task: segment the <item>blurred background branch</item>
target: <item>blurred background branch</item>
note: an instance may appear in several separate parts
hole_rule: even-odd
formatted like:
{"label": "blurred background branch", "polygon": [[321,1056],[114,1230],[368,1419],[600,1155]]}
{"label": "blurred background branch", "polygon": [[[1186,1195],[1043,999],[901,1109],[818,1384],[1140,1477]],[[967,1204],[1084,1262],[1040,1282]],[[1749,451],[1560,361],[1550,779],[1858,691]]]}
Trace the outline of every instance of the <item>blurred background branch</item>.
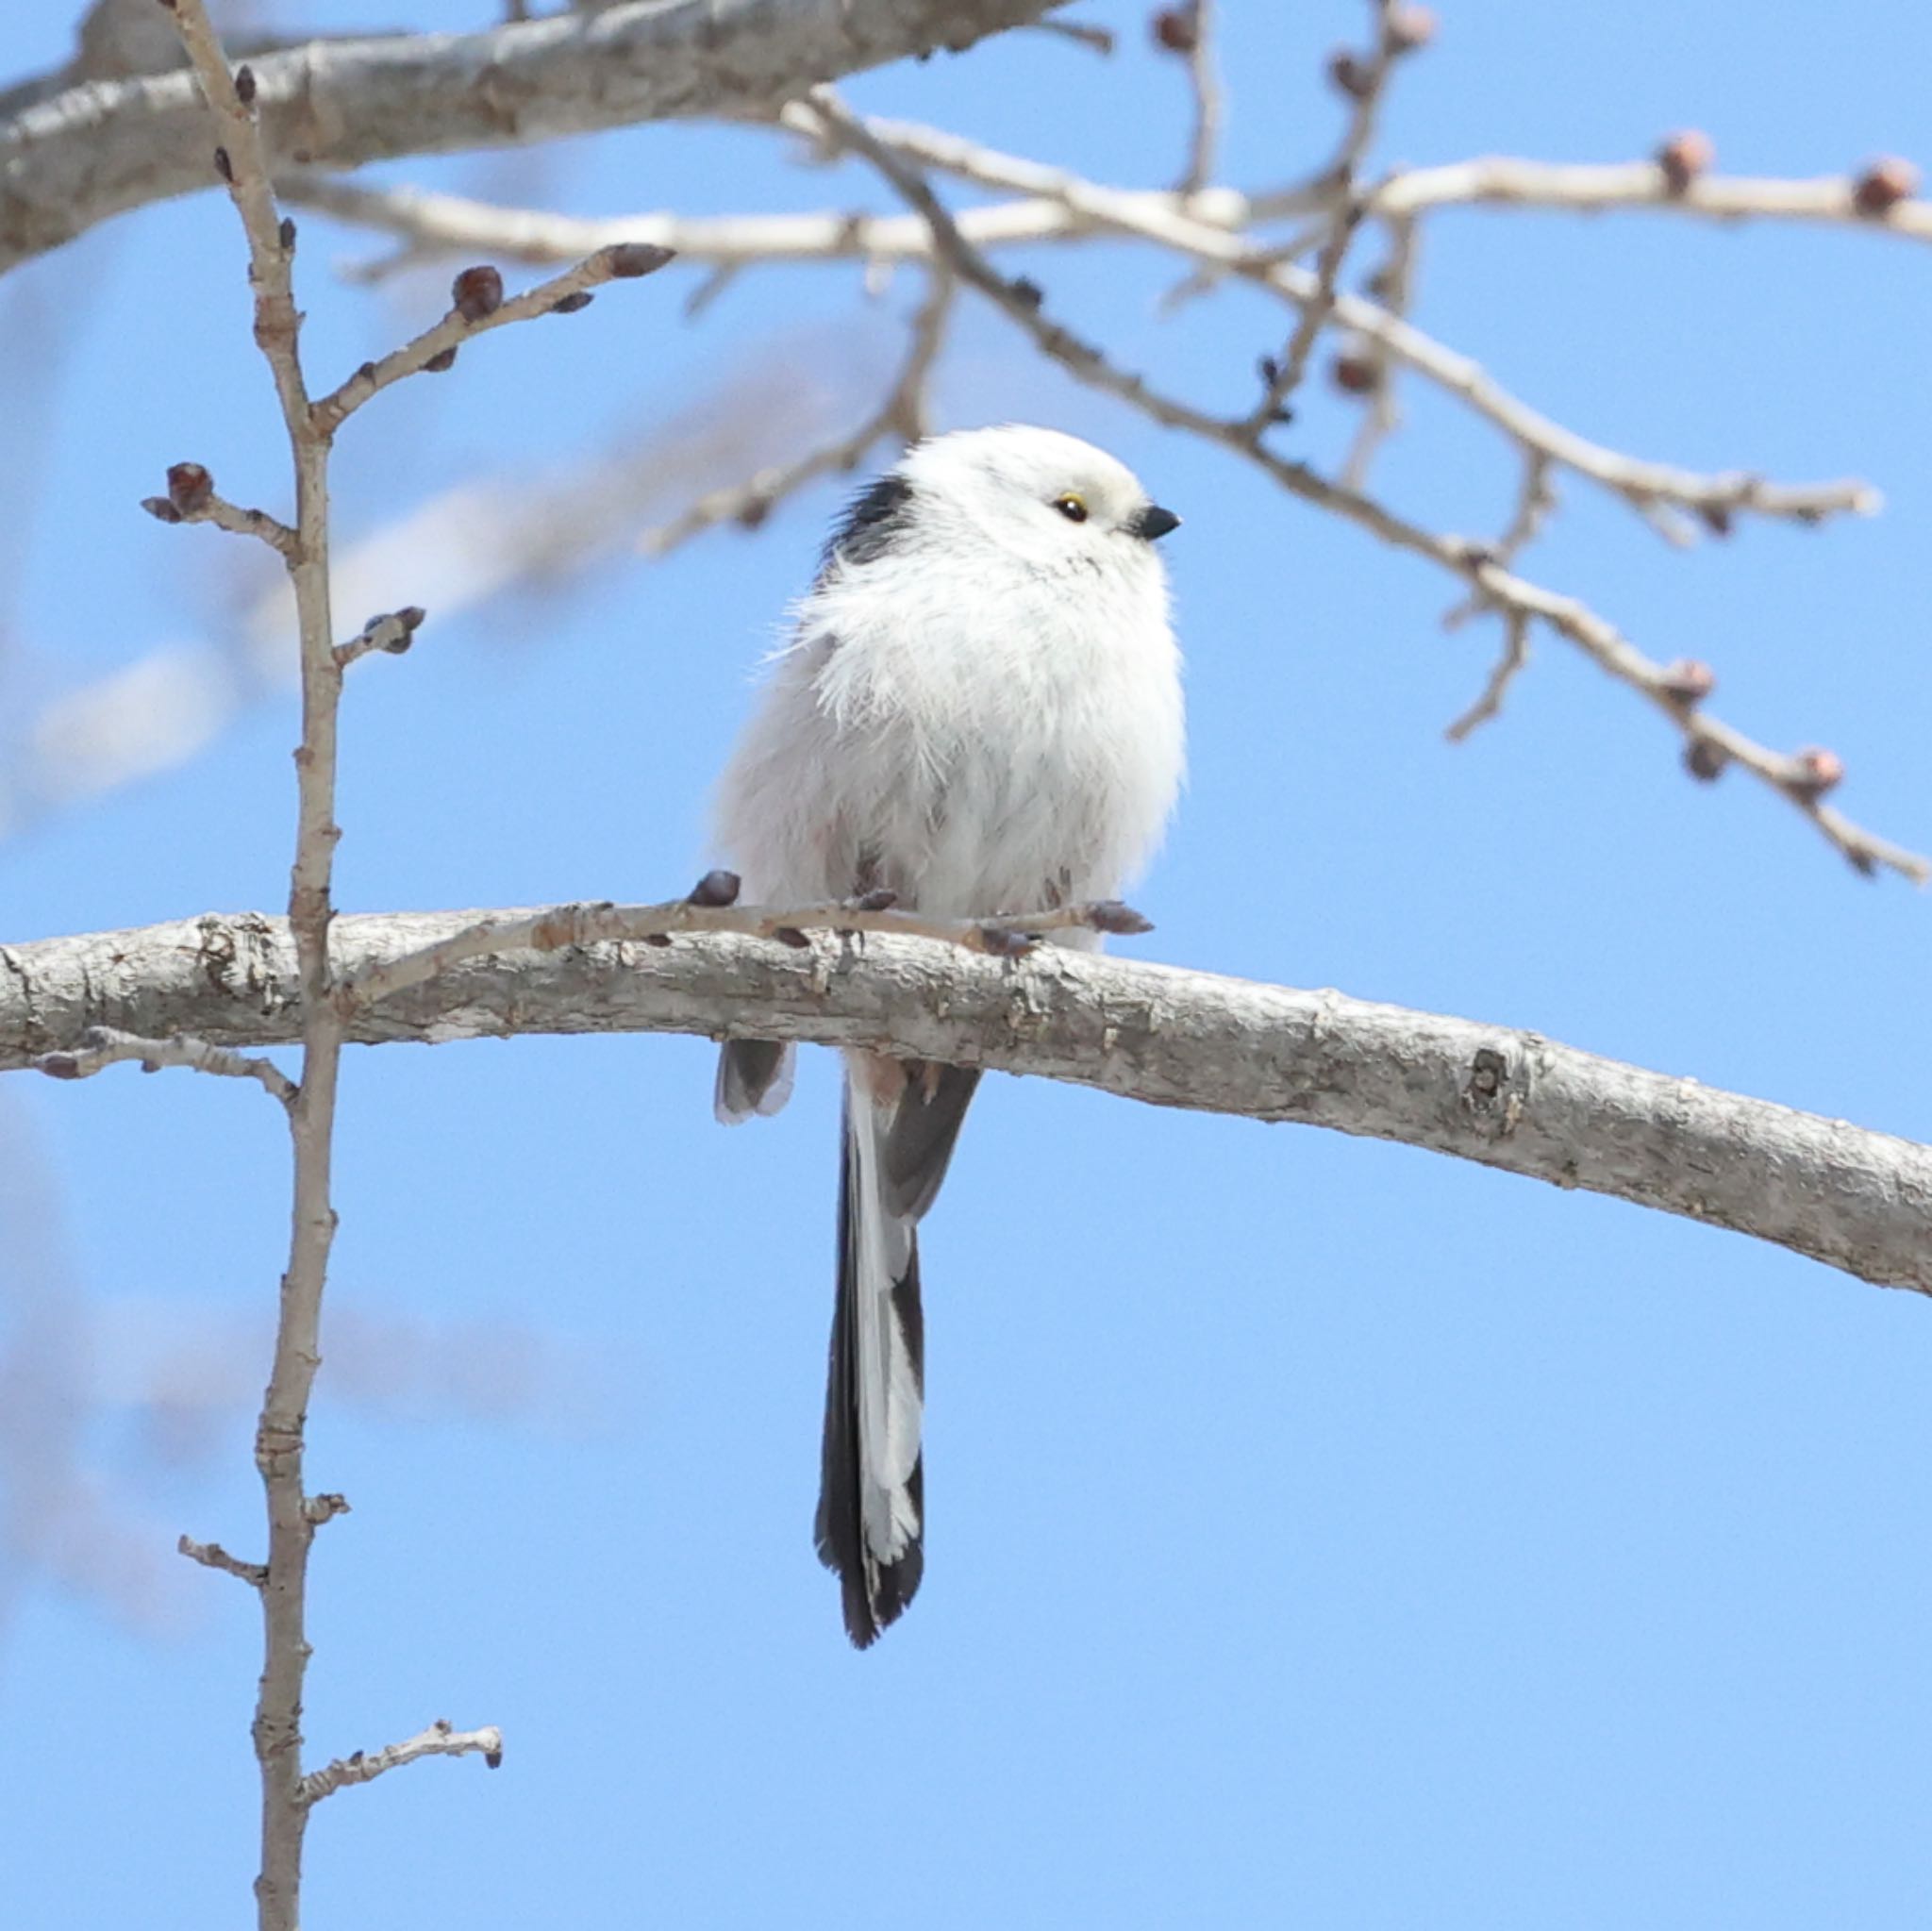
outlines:
{"label": "blurred background branch", "polygon": [[[1721,175],[1711,141],[1693,129],[1668,136],[1649,159],[1603,167],[1498,158],[1369,174],[1384,89],[1435,37],[1427,8],[1375,4],[1367,52],[1337,51],[1326,76],[1348,108],[1338,150],[1283,187],[1250,191],[1211,178],[1230,92],[1219,76],[1213,8],[1189,5],[1154,16],[1155,45],[1183,64],[1193,109],[1189,162],[1178,188],[1116,187],[924,125],[867,118],[869,136],[908,164],[1000,198],[952,207],[953,232],[978,260],[1022,246],[1037,258],[1077,245],[1125,241],[1170,255],[1192,297],[1236,283],[1268,291],[1297,317],[1285,349],[1261,357],[1255,400],[1219,416],[1095,358],[1058,359],[1165,423],[1246,456],[1290,493],[1454,572],[1466,588],[1449,621],[1495,616],[1503,646],[1484,691],[1448,728],[1458,741],[1490,717],[1529,662],[1531,630],[1544,626],[1655,706],[1678,730],[1688,773],[1708,782],[1735,764],[1798,806],[1858,870],[1928,876],[1923,855],[1856,824],[1828,801],[1846,770],[1835,749],[1768,746],[1712,715],[1714,641],[1685,676],[1574,599],[1511,574],[1521,554],[1547,529],[1560,474],[1601,488],[1680,548],[1756,516],[1809,524],[1878,508],[1878,491],[1858,480],[1781,484],[1747,468],[1703,473],[1592,441],[1515,396],[1474,359],[1413,325],[1424,225],[1447,208],[1642,211],[1704,219],[1826,224],[1919,240],[1932,239],[1932,211],[1908,163],[1885,158],[1842,177],[1806,180]],[[591,458],[552,480],[474,480],[348,549],[341,566],[351,608],[360,558],[385,564],[404,545],[434,558],[424,602],[458,609],[520,586],[565,591],[586,565],[634,551],[656,557],[723,523],[755,528],[775,504],[824,475],[849,472],[923,432],[958,268],[920,213],[880,214],[865,207],[699,216],[662,212],[592,218],[325,174],[312,143],[280,184],[294,203],[394,238],[399,252],[347,271],[369,279],[478,255],[553,267],[626,242],[675,249],[684,271],[704,271],[686,306],[693,320],[747,271],[851,263],[875,295],[899,263],[943,270],[909,324],[908,360],[869,397],[856,375],[846,397],[739,371],[721,377],[715,397],[608,459]],[[98,682],[62,690],[19,726],[0,781],[0,834],[197,755],[284,673],[255,639],[275,633],[281,612],[272,591],[228,643],[160,646]],[[1372,461],[1398,427],[1396,384],[1401,376],[1431,383],[1514,445],[1528,491],[1503,532],[1487,539],[1431,529],[1362,494]],[[1361,413],[1336,480],[1275,453],[1288,407],[1324,337],[1334,340],[1328,379]],[[577,58],[579,34],[628,32],[629,8],[584,21],[511,24],[497,33],[551,32],[542,60]],[[1341,286],[1344,249],[1365,223],[1383,228],[1387,247],[1360,294]],[[1048,353],[1067,337],[1039,317],[1032,270],[1008,310]],[[781,117],[823,165],[838,158],[810,109],[795,104]],[[131,20],[119,59],[140,65],[152,34]],[[853,26],[852,58],[873,47],[863,20]],[[818,360],[793,344],[779,358],[795,366]],[[103,8],[91,46],[120,15]]]}

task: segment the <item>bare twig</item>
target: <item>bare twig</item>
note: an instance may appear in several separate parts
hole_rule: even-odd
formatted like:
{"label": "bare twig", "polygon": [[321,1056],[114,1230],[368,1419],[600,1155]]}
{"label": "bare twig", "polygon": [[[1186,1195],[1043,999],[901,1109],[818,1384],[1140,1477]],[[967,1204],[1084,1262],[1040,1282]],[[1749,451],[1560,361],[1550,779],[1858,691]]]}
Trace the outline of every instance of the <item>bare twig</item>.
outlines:
{"label": "bare twig", "polygon": [[1510,683],[1528,664],[1530,653],[1530,627],[1528,616],[1518,609],[1504,613],[1504,647],[1485,687],[1472,706],[1446,727],[1445,735],[1451,741],[1460,741],[1499,712]]}
{"label": "bare twig", "polygon": [[352,974],[341,984],[336,996],[345,1016],[438,978],[466,960],[513,951],[547,952],[601,943],[660,942],[678,933],[724,933],[794,944],[811,931],[928,938],[977,952],[1010,957],[1031,938],[1073,929],[1131,936],[1153,929],[1138,912],[1116,902],[1105,901],[974,919],[941,918],[859,901],[791,909],[708,904],[683,899],[646,907],[599,902],[558,906],[507,920],[494,914],[370,972]]}
{"label": "bare twig", "polygon": [[456,1731],[446,1720],[439,1720],[417,1735],[372,1753],[358,1752],[345,1758],[339,1758],[302,1779],[302,1798],[306,1805],[315,1805],[340,1789],[371,1782],[390,1771],[427,1756],[454,1756],[468,1754],[483,1754],[488,1768],[499,1767],[505,1747],[500,1730],[493,1725],[472,1731]]}
{"label": "bare twig", "polygon": [[1217,0],[1189,0],[1186,15],[1188,25],[1187,67],[1193,109],[1187,161],[1176,190],[1183,196],[1192,196],[1208,186],[1214,174],[1224,109],[1217,56]]}
{"label": "bare twig", "polygon": [[286,1107],[294,1105],[297,1088],[271,1060],[242,1056],[182,1033],[165,1040],[146,1039],[103,1027],[92,1027],[83,1036],[76,1050],[47,1054],[35,1061],[35,1069],[57,1079],[75,1080],[91,1077],[110,1065],[134,1059],[148,1073],[166,1067],[185,1068],[217,1075],[256,1080]]}
{"label": "bare twig", "polygon": [[[1378,448],[1401,425],[1395,377],[1386,354],[1370,348],[1368,365],[1372,378],[1369,403],[1342,467],[1341,481],[1351,490],[1364,489]],[[1390,219],[1388,255],[1368,284],[1373,294],[1397,321],[1407,322],[1413,300],[1420,236],[1419,224],[1411,218]]]}
{"label": "bare twig", "polygon": [[1116,41],[1112,30],[1094,25],[1048,19],[1032,23],[1025,30],[1062,38],[1103,57],[1109,56],[1115,51]]}
{"label": "bare twig", "polygon": [[456,301],[442,319],[380,360],[365,363],[330,393],[313,403],[311,414],[317,434],[331,438],[351,413],[383,390],[415,374],[450,368],[460,346],[479,335],[508,325],[553,314],[569,314],[588,306],[593,290],[614,279],[634,278],[655,273],[674,258],[670,249],[639,242],[623,242],[606,246],[560,275],[515,297],[503,299],[499,281],[491,297],[466,298],[463,285],[473,277],[493,276],[494,270],[470,271],[458,278]]}
{"label": "bare twig", "polygon": [[[1536,540],[1559,503],[1550,475],[1551,462],[1541,451],[1525,451],[1521,484],[1508,525],[1489,551],[1490,560],[1507,568]],[[1492,608],[1480,591],[1473,590],[1445,611],[1441,621],[1444,629],[1452,632]]]}
{"label": "bare twig", "polygon": [[[572,261],[606,246],[629,241],[672,248],[685,265],[739,268],[790,262],[928,262],[933,258],[928,231],[915,217],[835,209],[708,217],[652,212],[600,218],[510,207],[410,187],[380,187],[299,171],[281,183],[286,198],[406,241],[403,252],[350,271],[351,279],[375,281],[425,256],[490,254],[541,267]],[[1111,231],[1057,199],[1029,197],[966,210],[959,217],[966,233],[985,247],[1095,239]],[[1239,229],[1266,215],[1266,208],[1225,187],[1211,187],[1186,203],[1191,219]],[[1153,208],[1176,208],[1177,198],[1166,191],[1136,191],[1126,197]]]}
{"label": "bare twig", "polygon": [[1863,872],[1890,868],[1919,883],[1932,876],[1931,861],[1866,831],[1825,804],[1801,760],[1773,752],[1678,701],[1667,688],[1663,667],[1635,648],[1611,624],[1579,602],[1513,575],[1496,564],[1486,548],[1410,524],[1375,500],[1324,478],[1306,465],[1278,457],[1249,434],[1246,418],[1222,419],[1155,389],[1141,376],[1118,368],[1098,349],[1047,316],[1034,287],[1010,284],[968,242],[920,172],[824,89],[812,94],[814,108],[850,147],[868,158],[930,225],[936,245],[962,280],[984,294],[1023,329],[1041,350],[1084,383],[1108,392],[1163,424],[1185,429],[1243,456],[1294,495],[1348,520],[1387,543],[1429,559],[1461,577],[1491,606],[1541,621],[1581,649],[1606,671],[1650,699],[1684,734],[1689,744],[1703,741],[1768,783],[1802,810],[1853,865]]}
{"label": "bare twig", "polygon": [[225,1573],[248,1583],[258,1590],[266,1588],[270,1573],[266,1565],[245,1561],[233,1556],[218,1543],[201,1543],[184,1534],[178,1538],[177,1548],[180,1554],[204,1566]]}
{"label": "bare twig", "polygon": [[416,632],[425,619],[426,613],[421,607],[410,606],[400,610],[373,616],[355,638],[335,647],[334,654],[338,665],[343,668],[373,652],[399,655],[406,653],[412,645]]}
{"label": "bare twig", "polygon": [[706,530],[729,522],[755,528],[777,504],[821,476],[854,470],[880,440],[891,435],[909,444],[925,433],[927,423],[926,391],[942,345],[954,297],[953,275],[941,262],[930,272],[926,296],[913,319],[906,358],[883,402],[853,433],[823,445],[788,463],[761,469],[744,482],[703,494],[670,521],[646,532],[639,541],[640,550],[658,558]]}
{"label": "bare twig", "polygon": [[238,507],[216,493],[207,471],[197,464],[176,464],[169,472],[169,494],[142,499],[142,507],[159,521],[172,524],[208,523],[232,534],[251,537],[267,544],[286,559],[293,558],[297,545],[295,531],[261,509]]}
{"label": "bare twig", "polygon": [[[350,1016],[347,1037],[370,1043],[551,1033],[670,1032],[699,1036],[809,1040],[1051,1077],[1154,1104],[1311,1124],[1400,1141],[1572,1188],[1580,1187],[1774,1241],[1864,1278],[1932,1293],[1924,1203],[1932,1197],[1932,1148],[1577,1052],[1537,1033],[1043,945],[1019,960],[880,931],[859,944],[796,947],[727,932],[691,930],[668,947],[564,946],[549,951],[488,952]],[[0,1069],[65,1042],[92,1019],[151,1034],[181,1029],[242,1049],[292,1039],[300,1026],[300,981],[286,923],[249,915],[36,942],[0,951]],[[341,917],[333,941],[347,976],[366,985],[479,924],[474,911]],[[485,921],[503,930],[540,914],[505,910]]]}

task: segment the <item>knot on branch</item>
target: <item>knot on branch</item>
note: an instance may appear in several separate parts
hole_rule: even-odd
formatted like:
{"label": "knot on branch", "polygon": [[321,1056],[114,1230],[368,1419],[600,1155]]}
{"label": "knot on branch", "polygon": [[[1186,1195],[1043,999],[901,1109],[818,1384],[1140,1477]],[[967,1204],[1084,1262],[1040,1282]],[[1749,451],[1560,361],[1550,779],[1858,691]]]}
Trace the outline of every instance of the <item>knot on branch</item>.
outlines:
{"label": "knot on branch", "polygon": [[1474,1053],[1461,1091],[1461,1105],[1487,1138],[1504,1138],[1514,1131],[1528,1099],[1528,1061],[1521,1057],[1514,1065],[1506,1050],[1485,1045]]}

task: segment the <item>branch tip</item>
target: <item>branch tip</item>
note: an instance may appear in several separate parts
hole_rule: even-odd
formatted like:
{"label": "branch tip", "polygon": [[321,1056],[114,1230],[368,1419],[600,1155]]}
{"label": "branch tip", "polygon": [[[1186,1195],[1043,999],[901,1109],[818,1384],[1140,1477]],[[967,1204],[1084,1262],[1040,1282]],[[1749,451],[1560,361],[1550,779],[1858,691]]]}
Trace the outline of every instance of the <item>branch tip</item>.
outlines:
{"label": "branch tip", "polygon": [[1432,8],[1420,5],[1400,5],[1390,11],[1385,29],[1386,43],[1391,55],[1399,56],[1420,51],[1434,40],[1440,23]]}
{"label": "branch tip", "polygon": [[671,247],[637,242],[617,243],[604,251],[604,261],[612,279],[640,278],[660,270],[675,258],[676,251]]}
{"label": "branch tip", "polygon": [[1915,164],[1900,157],[1882,157],[1870,163],[1854,183],[1852,200],[1857,213],[1868,219],[1882,220],[1917,193],[1921,175]]}
{"label": "branch tip", "polygon": [[1155,930],[1154,924],[1134,907],[1120,900],[1096,901],[1088,907],[1091,928],[1098,933],[1114,936],[1142,936]]}

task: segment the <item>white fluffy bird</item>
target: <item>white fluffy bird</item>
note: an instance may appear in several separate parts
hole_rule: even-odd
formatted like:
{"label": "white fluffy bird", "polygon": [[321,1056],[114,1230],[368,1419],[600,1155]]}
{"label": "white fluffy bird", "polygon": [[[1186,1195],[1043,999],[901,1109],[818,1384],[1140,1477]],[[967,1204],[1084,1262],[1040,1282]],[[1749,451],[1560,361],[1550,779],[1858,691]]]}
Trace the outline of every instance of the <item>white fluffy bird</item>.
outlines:
{"label": "white fluffy bird", "polygon": [[[750,903],[803,907],[889,889],[907,908],[969,918],[1118,896],[1158,844],[1183,774],[1183,702],[1164,572],[1152,544],[1178,524],[1117,459],[1073,437],[1038,427],[1008,426],[947,434],[922,443],[858,499],[838,527],[721,784],[717,831]],[[903,1612],[923,1570],[923,1331],[915,1227],[936,1195],[978,1076],[977,1071],[848,1051],[839,1256],[816,1536],[821,1559],[841,1576],[846,1632],[862,1648]],[[726,1123],[775,1111],[790,1094],[791,1047],[735,1040],[722,1050],[715,1107]],[[1060,942],[1093,947],[1098,938],[1082,931]]]}

